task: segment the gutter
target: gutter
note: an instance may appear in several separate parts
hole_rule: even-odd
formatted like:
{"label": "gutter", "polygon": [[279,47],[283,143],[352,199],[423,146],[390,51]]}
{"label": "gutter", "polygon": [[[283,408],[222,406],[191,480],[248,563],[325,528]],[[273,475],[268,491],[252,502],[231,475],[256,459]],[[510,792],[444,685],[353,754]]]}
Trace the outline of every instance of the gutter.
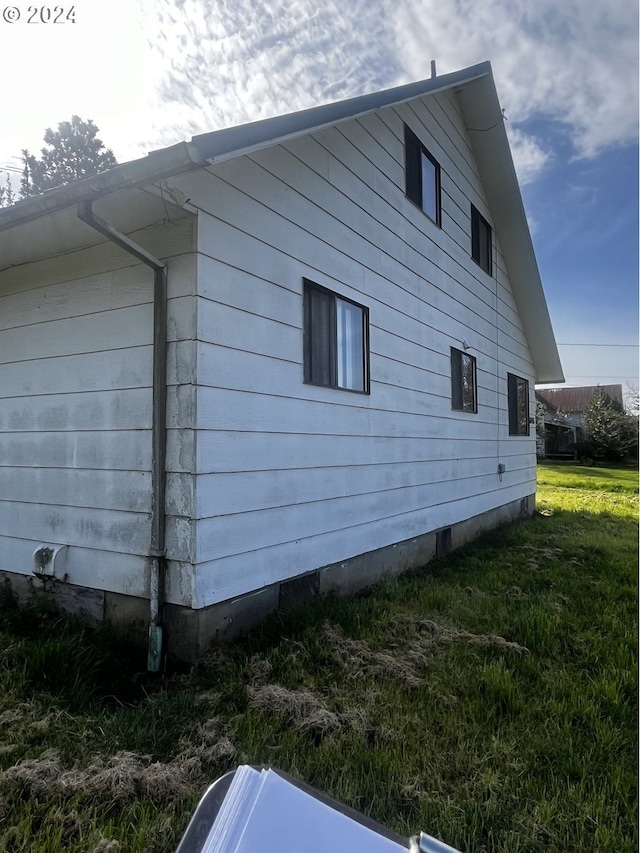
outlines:
{"label": "gutter", "polygon": [[67,207],[93,201],[103,196],[120,190],[141,187],[151,183],[209,165],[192,143],[181,142],[173,146],[153,152],[146,157],[116,166],[102,173],[75,181],[67,185],[49,190],[39,195],[24,199],[6,208],[0,208],[0,231],[19,226]]}
{"label": "gutter", "polygon": [[164,601],[164,583],[166,568],[165,529],[166,455],[166,405],[167,391],[166,382],[167,358],[167,265],[96,215],[92,209],[92,201],[84,201],[78,205],[77,214],[79,219],[154,271],[153,334],[152,447],[152,486],[149,593],[150,597],[150,613],[147,669],[152,672],[158,672],[161,666],[162,650],[162,605]]}

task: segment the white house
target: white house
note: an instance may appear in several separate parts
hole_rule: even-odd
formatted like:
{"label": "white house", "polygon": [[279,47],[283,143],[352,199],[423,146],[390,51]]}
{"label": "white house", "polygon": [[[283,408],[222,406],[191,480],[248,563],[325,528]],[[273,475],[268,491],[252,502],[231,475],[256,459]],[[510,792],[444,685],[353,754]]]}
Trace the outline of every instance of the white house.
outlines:
{"label": "white house", "polygon": [[535,495],[534,383],[564,381],[489,62],[462,71],[366,96],[204,135],[0,211],[0,569],[18,585],[28,578],[103,619],[149,625],[151,669],[159,665],[161,641],[176,657],[195,658],[215,639],[244,627],[272,608],[308,594],[353,591],[385,575],[419,565],[491,526],[533,511]]}

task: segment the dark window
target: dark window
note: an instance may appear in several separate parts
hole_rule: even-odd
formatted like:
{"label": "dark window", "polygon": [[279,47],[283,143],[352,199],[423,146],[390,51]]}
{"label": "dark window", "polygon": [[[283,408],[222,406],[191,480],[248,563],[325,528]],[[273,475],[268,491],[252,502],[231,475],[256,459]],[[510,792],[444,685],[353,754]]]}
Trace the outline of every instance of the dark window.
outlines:
{"label": "dark window", "polygon": [[471,209],[472,243],[472,257],[490,276],[492,273],[492,230],[490,225],[472,204]]}
{"label": "dark window", "polygon": [[507,374],[508,392],[508,401],[509,435],[529,435],[529,384],[527,380],[510,373]]}
{"label": "dark window", "polygon": [[453,409],[468,412],[477,412],[476,371],[476,357],[452,347],[451,352],[451,396]]}
{"label": "dark window", "polygon": [[365,393],[369,393],[368,309],[352,301],[339,296],[323,287],[305,279],[304,284],[304,380],[308,383]]}
{"label": "dark window", "polygon": [[440,184],[440,167],[437,162],[422,144],[416,135],[405,125],[405,170],[406,196],[417,205],[437,224],[441,225]]}

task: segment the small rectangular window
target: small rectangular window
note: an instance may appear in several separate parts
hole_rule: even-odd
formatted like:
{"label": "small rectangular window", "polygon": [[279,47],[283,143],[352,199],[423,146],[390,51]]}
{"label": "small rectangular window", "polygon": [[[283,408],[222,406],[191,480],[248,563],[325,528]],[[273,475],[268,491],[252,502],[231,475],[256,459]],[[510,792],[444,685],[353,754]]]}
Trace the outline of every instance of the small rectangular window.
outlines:
{"label": "small rectangular window", "polygon": [[452,409],[466,412],[477,413],[476,367],[476,357],[452,347],[451,352],[451,393]]}
{"label": "small rectangular window", "polygon": [[423,210],[436,224],[441,225],[440,180],[440,166],[413,132],[405,124],[405,190],[407,197]]}
{"label": "small rectangular window", "polygon": [[471,210],[472,246],[472,257],[475,262],[479,264],[482,269],[490,275],[492,275],[492,230],[490,225],[472,204]]}
{"label": "small rectangular window", "polygon": [[508,394],[508,409],[509,431],[509,435],[517,435],[528,436],[530,432],[529,417],[529,384],[527,380],[510,373],[507,374]]}
{"label": "small rectangular window", "polygon": [[369,394],[368,308],[342,297],[323,287],[305,279],[304,284],[304,379],[307,383]]}

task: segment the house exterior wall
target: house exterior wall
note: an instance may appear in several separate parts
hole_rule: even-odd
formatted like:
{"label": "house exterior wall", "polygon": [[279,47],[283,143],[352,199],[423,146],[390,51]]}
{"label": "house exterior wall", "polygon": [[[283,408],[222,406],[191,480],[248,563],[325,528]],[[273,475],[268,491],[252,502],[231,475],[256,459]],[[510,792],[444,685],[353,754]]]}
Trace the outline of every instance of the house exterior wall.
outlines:
{"label": "house exterior wall", "polygon": [[[194,606],[205,607],[486,513],[535,493],[535,428],[528,437],[508,436],[507,371],[530,382],[530,413],[534,415],[534,370],[496,235],[493,277],[486,274],[471,258],[470,203],[492,224],[470,146],[453,94],[443,94],[377,113],[174,180],[198,210],[197,349]],[[369,308],[371,393],[366,395],[303,384],[303,277]],[[440,229],[404,196],[403,122],[407,122],[442,166],[442,225]],[[478,413],[470,414],[451,410],[450,347],[462,348],[464,340],[477,360]]]}
{"label": "house exterior wall", "polygon": [[[66,584],[133,596],[148,595],[148,560],[150,538],[153,298],[153,272],[110,242],[4,271],[0,275],[0,572],[32,576],[34,550],[42,544],[67,545]],[[193,294],[195,290],[194,228],[191,216],[170,224],[144,229],[129,235],[151,252],[169,260],[168,432],[167,539],[171,570],[167,596],[174,603],[191,605],[191,494],[192,448]]]}

